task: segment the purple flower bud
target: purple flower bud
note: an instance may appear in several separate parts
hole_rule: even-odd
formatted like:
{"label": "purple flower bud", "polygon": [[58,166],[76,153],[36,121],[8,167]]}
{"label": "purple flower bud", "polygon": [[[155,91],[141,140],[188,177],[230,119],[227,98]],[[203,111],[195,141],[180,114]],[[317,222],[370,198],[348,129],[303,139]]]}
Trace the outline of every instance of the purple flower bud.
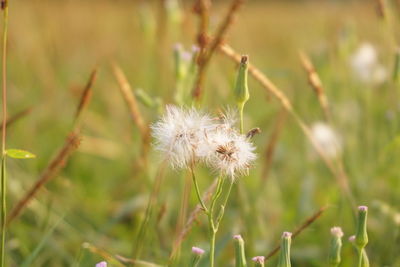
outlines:
{"label": "purple flower bud", "polygon": [[263,264],[265,260],[265,257],[263,256],[256,256],[252,258],[252,262],[253,261],[256,263]]}
{"label": "purple flower bud", "polygon": [[192,247],[192,253],[193,253],[200,256],[204,254],[206,252],[202,249],[197,247]]}
{"label": "purple flower bud", "polygon": [[368,207],[366,206],[359,206],[358,209],[360,211],[367,211],[368,209]]}
{"label": "purple flower bud", "polygon": [[243,238],[240,236],[242,235],[234,235],[233,238],[234,239],[238,240]]}
{"label": "purple flower bud", "polygon": [[283,232],[283,233],[282,237],[285,238],[289,238],[293,235],[292,234],[291,232]]}
{"label": "purple flower bud", "polygon": [[355,235],[353,235],[349,237],[348,240],[353,243],[355,240]]}
{"label": "purple flower bud", "polygon": [[340,238],[343,237],[343,232],[341,228],[342,227],[332,227],[331,229],[331,233],[333,236],[340,237]]}
{"label": "purple flower bud", "polygon": [[97,262],[96,267],[107,267],[107,262],[103,261],[102,261],[98,263]]}

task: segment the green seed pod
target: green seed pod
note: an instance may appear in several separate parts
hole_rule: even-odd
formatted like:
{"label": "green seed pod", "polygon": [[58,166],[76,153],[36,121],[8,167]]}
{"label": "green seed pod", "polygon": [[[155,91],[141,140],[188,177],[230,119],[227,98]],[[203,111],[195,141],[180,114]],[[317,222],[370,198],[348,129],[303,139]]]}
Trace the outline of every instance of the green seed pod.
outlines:
{"label": "green seed pod", "polygon": [[202,257],[202,255],[206,252],[202,249],[197,247],[192,247],[192,259],[189,266],[192,267],[197,267]]}
{"label": "green seed pod", "polygon": [[239,105],[243,105],[248,101],[250,96],[249,94],[247,78],[248,76],[248,56],[242,56],[240,65],[239,66],[238,74],[237,76],[235,90],[235,95],[236,101]]}
{"label": "green seed pod", "polygon": [[292,233],[288,232],[284,232],[281,239],[281,246],[278,264],[278,267],[291,267],[290,254],[291,243],[291,239]]}
{"label": "green seed pod", "polygon": [[330,266],[335,267],[339,265],[341,261],[341,253],[342,241],[343,233],[341,228],[339,227],[333,227],[332,229],[331,227],[331,232],[332,236],[330,248],[328,261]]}
{"label": "green seed pod", "polygon": [[367,214],[368,208],[365,206],[362,206],[358,207],[358,215],[357,226],[354,243],[357,248],[361,250],[362,249],[366,246],[368,242],[367,225]]}
{"label": "green seed pod", "polygon": [[232,238],[234,238],[235,246],[235,266],[238,267],[246,267],[247,265],[245,254],[244,242],[243,238],[239,235],[236,235]]}

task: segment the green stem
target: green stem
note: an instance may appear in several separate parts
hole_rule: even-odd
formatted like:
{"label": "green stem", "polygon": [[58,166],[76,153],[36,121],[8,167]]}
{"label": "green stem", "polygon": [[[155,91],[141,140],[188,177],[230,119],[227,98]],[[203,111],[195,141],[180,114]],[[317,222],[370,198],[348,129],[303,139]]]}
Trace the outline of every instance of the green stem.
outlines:
{"label": "green stem", "polygon": [[1,252],[0,257],[1,257],[0,261],[1,267],[5,266],[5,249],[6,229],[6,175],[5,164],[6,158],[5,160],[6,155],[3,155],[1,161]]}
{"label": "green stem", "polygon": [[192,179],[194,184],[197,197],[200,204],[202,208],[205,212],[207,215],[209,212],[208,210],[202,199],[198,184],[196,177],[194,173],[193,167],[190,167],[191,175],[192,175]]}
{"label": "green stem", "polygon": [[244,103],[239,103],[238,105],[240,120],[240,133],[243,134],[244,128],[243,123],[244,125],[243,121],[243,117]]}
{"label": "green stem", "polygon": [[222,206],[221,204],[221,209],[219,214],[217,218],[216,225],[217,231],[219,226],[219,225],[224,215],[225,208],[230,195],[234,184],[234,180],[232,179],[231,179],[227,194],[226,193]]}
{"label": "green stem", "polygon": [[358,257],[359,255],[358,262],[358,267],[362,267],[362,249],[358,249]]}
{"label": "green stem", "polygon": [[222,175],[221,174],[218,178],[217,187],[215,193],[212,198],[211,203],[210,209],[208,215],[207,213],[208,217],[210,236],[210,257],[209,255],[210,261],[210,267],[214,267],[215,251],[215,246],[216,234],[218,230],[218,228],[214,222],[213,213],[214,215],[214,210],[216,202],[220,196],[221,195],[224,181],[224,179]]}
{"label": "green stem", "polygon": [[7,57],[7,42],[8,20],[8,0],[2,0],[2,6],[4,10],[3,38],[2,61],[2,102],[3,120],[1,150],[2,150],[1,169],[1,235],[0,262],[0,266],[3,267],[5,266],[5,249],[6,227],[6,172],[5,167],[6,147],[6,131],[7,109],[7,92],[6,81],[7,71],[6,67]]}

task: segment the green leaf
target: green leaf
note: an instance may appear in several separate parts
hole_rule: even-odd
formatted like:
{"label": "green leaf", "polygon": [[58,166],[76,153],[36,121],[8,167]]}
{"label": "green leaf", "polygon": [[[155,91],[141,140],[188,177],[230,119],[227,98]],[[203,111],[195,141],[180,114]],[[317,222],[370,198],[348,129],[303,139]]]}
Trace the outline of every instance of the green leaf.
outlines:
{"label": "green leaf", "polygon": [[16,149],[7,149],[6,151],[6,155],[12,158],[21,159],[29,159],[34,158],[37,156],[32,153],[24,150]]}

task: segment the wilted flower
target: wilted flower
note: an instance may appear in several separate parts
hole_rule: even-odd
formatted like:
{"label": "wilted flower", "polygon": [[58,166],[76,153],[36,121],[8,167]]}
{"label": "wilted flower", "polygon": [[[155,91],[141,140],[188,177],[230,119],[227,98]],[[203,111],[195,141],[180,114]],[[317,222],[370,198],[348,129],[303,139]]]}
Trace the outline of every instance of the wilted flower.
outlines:
{"label": "wilted flower", "polygon": [[378,61],[377,53],[373,45],[369,43],[362,43],[359,47],[355,53],[351,56],[350,63],[354,73],[362,82],[369,83],[371,82],[376,84],[380,84],[384,82],[387,78],[387,71]]}
{"label": "wilted flower", "polygon": [[173,167],[182,168],[186,167],[194,161],[196,161],[198,156],[198,152],[207,137],[207,132],[210,128],[215,127],[212,119],[208,116],[199,112],[193,108],[189,109],[185,109],[172,106],[167,106],[165,115],[157,122],[151,126],[153,136],[156,140],[156,149],[164,153],[166,158],[168,159]]}
{"label": "wilted flower", "polygon": [[329,157],[334,158],[338,156],[341,152],[342,148],[340,139],[337,134],[328,124],[321,122],[316,122],[311,128],[311,132],[313,140],[315,141],[325,155]]}

